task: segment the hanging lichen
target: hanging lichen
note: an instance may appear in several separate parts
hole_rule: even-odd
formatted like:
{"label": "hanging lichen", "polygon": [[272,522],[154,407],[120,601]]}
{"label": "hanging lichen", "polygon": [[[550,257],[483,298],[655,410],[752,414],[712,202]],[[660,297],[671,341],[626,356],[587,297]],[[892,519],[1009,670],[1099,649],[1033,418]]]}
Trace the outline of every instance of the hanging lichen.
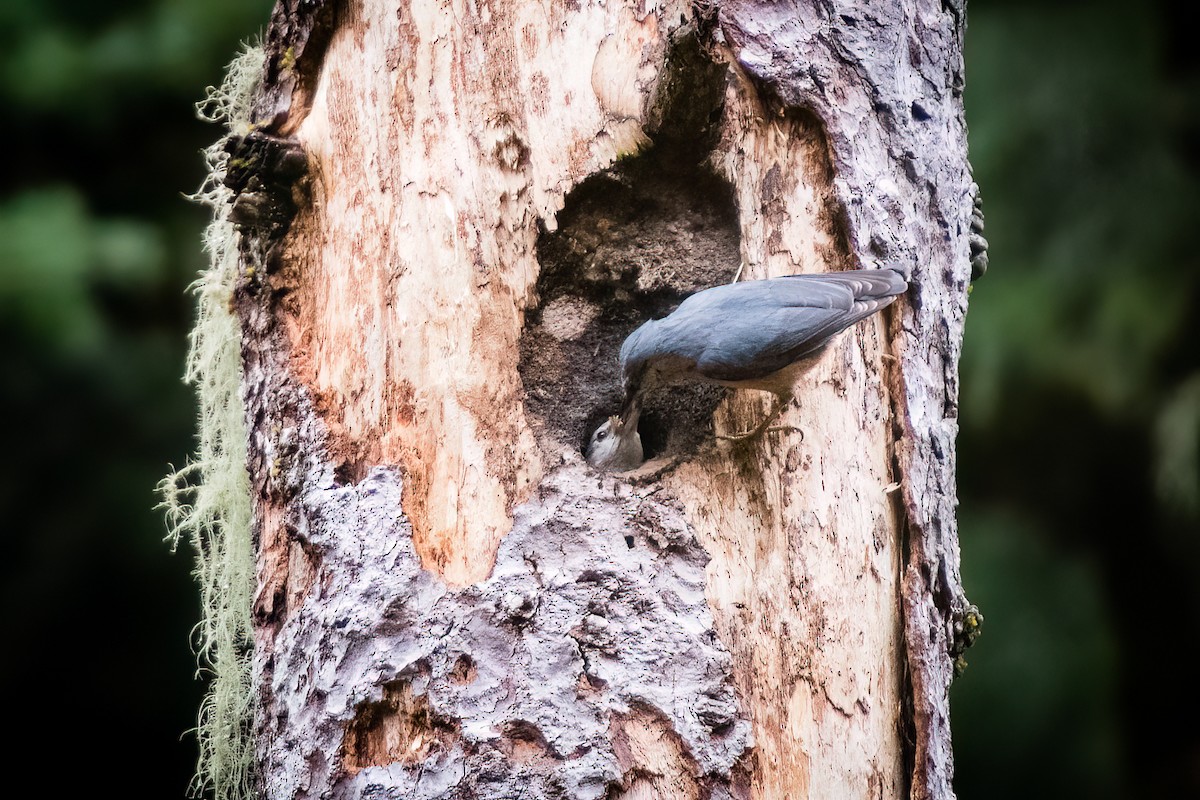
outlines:
{"label": "hanging lichen", "polygon": [[203,237],[210,263],[191,287],[198,299],[198,318],[191,334],[185,381],[196,386],[199,402],[198,451],[185,467],[165,477],[159,485],[173,547],[183,538],[190,542],[198,560],[195,571],[202,597],[202,617],[194,632],[200,672],[211,679],[198,716],[199,759],[191,790],[196,796],[210,791],[217,800],[238,800],[252,796],[251,766],[253,755],[251,728],[254,703],[251,680],[252,633],[251,600],[254,572],[249,481],[246,469],[247,438],[241,394],[241,332],[230,305],[238,273],[238,233],[227,219],[232,192],[222,184],[229,158],[223,147],[230,136],[244,134],[250,129],[250,100],[262,72],[263,50],[249,45],[230,65],[222,87],[210,88],[196,109],[201,119],[225,124],[228,133],[204,152],[209,175],[192,199],[210,208],[214,216]]}

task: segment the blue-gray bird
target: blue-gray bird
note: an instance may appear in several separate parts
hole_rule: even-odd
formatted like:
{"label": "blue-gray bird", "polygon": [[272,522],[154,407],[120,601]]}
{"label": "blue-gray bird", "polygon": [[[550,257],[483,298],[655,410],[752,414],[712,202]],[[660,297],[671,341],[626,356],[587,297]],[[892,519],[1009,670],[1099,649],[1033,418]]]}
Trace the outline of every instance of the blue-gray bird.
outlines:
{"label": "blue-gray bird", "polygon": [[706,289],[689,296],[666,318],[646,322],[626,338],[619,352],[624,398],[619,414],[609,418],[594,431],[585,454],[589,464],[612,472],[633,469],[643,462],[643,449],[637,429],[642,393],[654,386],[682,382],[701,382],[773,392],[776,399],[774,408],[760,424],[747,433],[728,438],[742,438],[760,434],[791,399],[795,380],[815,364],[835,335],[886,306],[909,287],[904,277],[896,270],[889,268],[791,276],[735,283]]}

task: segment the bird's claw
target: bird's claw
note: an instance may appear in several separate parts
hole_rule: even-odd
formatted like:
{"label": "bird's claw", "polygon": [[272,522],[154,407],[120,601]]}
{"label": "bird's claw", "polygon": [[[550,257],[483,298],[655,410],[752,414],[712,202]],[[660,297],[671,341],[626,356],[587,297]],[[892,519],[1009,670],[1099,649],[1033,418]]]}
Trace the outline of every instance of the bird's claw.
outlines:
{"label": "bird's claw", "polygon": [[741,441],[750,439],[769,432],[788,431],[799,431],[803,439],[803,432],[799,427],[792,425],[771,425],[791,400],[776,397],[773,408],[756,427],[748,431],[734,434],[716,434],[716,438],[731,441]]}
{"label": "bird's claw", "polygon": [[743,441],[761,435],[774,432],[794,431],[800,433],[802,441],[804,437],[804,431],[800,427],[792,425],[777,425],[766,427],[760,425],[752,430],[734,434],[716,434],[715,438],[730,441]]}

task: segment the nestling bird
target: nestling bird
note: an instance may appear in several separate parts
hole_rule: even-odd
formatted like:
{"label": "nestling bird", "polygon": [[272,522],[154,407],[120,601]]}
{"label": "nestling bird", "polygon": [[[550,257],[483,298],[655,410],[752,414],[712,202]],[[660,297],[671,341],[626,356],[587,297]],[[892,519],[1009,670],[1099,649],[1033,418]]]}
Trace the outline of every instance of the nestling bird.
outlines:
{"label": "nestling bird", "polygon": [[609,418],[594,431],[585,454],[589,464],[608,471],[630,470],[642,464],[643,450],[637,427],[643,392],[657,385],[685,382],[700,382],[769,391],[775,395],[775,407],[760,424],[747,433],[725,438],[743,438],[761,434],[791,399],[795,380],[815,364],[835,335],[886,306],[909,287],[904,277],[896,270],[889,268],[791,276],[729,284],[706,289],[689,296],[666,318],[646,322],[626,338],[619,352],[624,398],[619,414]]}

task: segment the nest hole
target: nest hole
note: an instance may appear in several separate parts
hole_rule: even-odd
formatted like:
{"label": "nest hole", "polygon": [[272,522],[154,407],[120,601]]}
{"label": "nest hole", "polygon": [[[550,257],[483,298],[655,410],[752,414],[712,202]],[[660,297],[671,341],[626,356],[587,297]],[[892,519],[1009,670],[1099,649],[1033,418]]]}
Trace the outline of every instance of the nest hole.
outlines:
{"label": "nest hole", "polygon": [[[619,352],[623,340],[643,322],[667,315],[690,293],[734,279],[740,262],[740,239],[733,187],[711,167],[710,157],[719,140],[728,69],[705,56],[691,31],[683,30],[675,36],[656,105],[649,116],[649,147],[582,181],[567,197],[554,231],[543,229],[536,244],[540,266],[536,304],[528,310],[521,342],[519,367],[526,392],[526,410],[542,446],[549,451],[569,446],[582,451],[594,429],[619,408],[622,398]],[[645,396],[639,426],[646,458],[688,453],[712,434],[712,414],[724,391],[718,387],[693,385],[662,389]]]}

